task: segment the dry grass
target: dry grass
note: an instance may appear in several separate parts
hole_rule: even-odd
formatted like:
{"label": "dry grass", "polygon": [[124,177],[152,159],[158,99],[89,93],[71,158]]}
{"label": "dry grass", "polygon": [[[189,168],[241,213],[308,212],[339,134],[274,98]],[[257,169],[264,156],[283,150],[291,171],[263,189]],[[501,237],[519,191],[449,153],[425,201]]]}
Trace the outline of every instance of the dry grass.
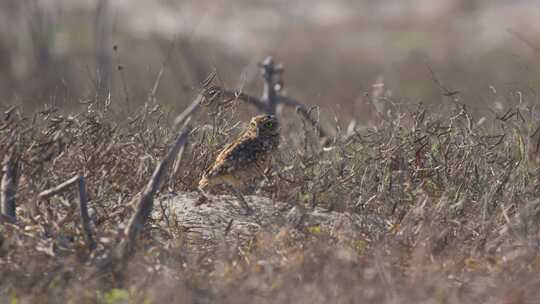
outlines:
{"label": "dry grass", "polygon": [[[390,223],[393,228],[383,239],[365,238],[344,241],[334,235],[326,235],[315,229],[310,230],[309,236],[299,240],[287,229],[277,235],[259,234],[246,248],[226,248],[215,259],[186,250],[177,231],[156,230],[156,225],[149,223],[139,240],[136,253],[121,280],[100,266],[106,253],[117,243],[122,226],[133,212],[133,200],[140,194],[177,132],[159,105],[145,106],[124,119],[105,104],[93,102],[77,114],[66,115],[51,107],[31,116],[25,116],[16,109],[3,109],[0,125],[0,155],[6,155],[15,144],[19,153],[18,161],[17,224],[0,221],[0,297],[1,301],[56,302],[78,301],[108,303],[134,302],[229,303],[536,303],[538,299],[540,262],[538,251],[540,210],[537,157],[540,120],[535,107],[523,103],[504,112],[479,116],[452,96],[446,105],[432,109],[422,105],[403,105],[387,100],[387,111],[380,114],[377,124],[336,133],[329,146],[322,148],[314,128],[297,114],[281,115],[285,125],[279,159],[268,181],[253,189],[257,194],[310,207],[316,205],[335,210],[377,215]],[[160,187],[160,194],[193,190],[202,173],[222,145],[243,128],[237,113],[246,105],[236,102],[205,104],[203,111],[192,119],[193,128],[181,162]],[[90,251],[78,214],[78,193],[75,187],[54,197],[40,199],[38,194],[77,175],[86,177],[90,215],[97,244],[96,249]]]}

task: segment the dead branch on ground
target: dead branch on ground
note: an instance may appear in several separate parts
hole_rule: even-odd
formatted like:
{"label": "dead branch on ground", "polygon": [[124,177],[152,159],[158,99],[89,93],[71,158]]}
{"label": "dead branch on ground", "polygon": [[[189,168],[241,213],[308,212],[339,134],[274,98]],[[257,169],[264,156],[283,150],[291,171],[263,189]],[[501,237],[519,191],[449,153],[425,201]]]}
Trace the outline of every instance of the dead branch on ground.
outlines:
{"label": "dead branch on ground", "polygon": [[137,204],[135,213],[133,215],[130,219],[126,228],[124,231],[124,239],[118,244],[116,256],[113,258],[120,259],[121,268],[119,269],[120,273],[126,268],[129,258],[134,252],[136,240],[148,219],[153,208],[155,195],[159,188],[160,183],[167,169],[174,160],[178,154],[178,152],[187,142],[190,131],[190,127],[185,127],[181,134],[180,134],[172,147],[163,159],[157,166],[150,180],[144,190]]}
{"label": "dead branch on ground", "polygon": [[78,193],[79,197],[79,204],[81,223],[87,243],[90,252],[96,248],[96,243],[94,239],[91,226],[91,222],[88,211],[88,198],[86,190],[86,185],[84,176],[76,175],[68,180],[54,187],[41,192],[37,197],[41,200],[45,200],[55,195],[57,195],[67,190],[71,185],[77,184]]}
{"label": "dead branch on ground", "polygon": [[39,200],[43,200],[47,199],[64,191],[72,185],[76,183],[80,177],[81,176],[77,175],[60,184],[55,187],[42,191],[38,196]]}

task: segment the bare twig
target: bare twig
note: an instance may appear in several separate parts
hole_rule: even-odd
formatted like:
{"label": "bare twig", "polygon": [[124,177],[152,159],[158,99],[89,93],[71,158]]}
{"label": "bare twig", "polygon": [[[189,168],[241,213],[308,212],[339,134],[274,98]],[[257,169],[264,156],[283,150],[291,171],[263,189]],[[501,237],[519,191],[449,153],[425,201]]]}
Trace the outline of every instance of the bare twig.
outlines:
{"label": "bare twig", "polygon": [[538,53],[540,53],[540,47],[536,45],[532,42],[526,38],[520,33],[510,28],[509,27],[506,31],[513,36],[524,43],[528,46],[533,50]]}
{"label": "bare twig", "polygon": [[202,103],[204,99],[204,95],[203,94],[199,94],[196,98],[181,114],[177,116],[174,122],[175,126],[179,126],[184,124],[184,123],[192,114],[198,110]]}
{"label": "bare twig", "polygon": [[169,176],[169,181],[172,188],[174,186],[175,178],[177,175],[180,169],[180,167],[184,153],[185,149],[185,145],[183,145],[179,150],[176,157],[175,158],[173,163],[171,172]]}
{"label": "bare twig", "polygon": [[305,106],[304,104],[296,100],[286,96],[279,96],[278,98],[279,102],[289,107],[293,107],[316,129],[322,141],[321,145],[326,146],[329,142],[329,137],[328,133],[324,130],[316,120],[311,117],[310,112]]}
{"label": "bare twig", "polygon": [[177,116],[174,122],[176,126],[182,125],[186,120],[189,117],[199,109],[203,102],[213,99],[220,98],[222,103],[227,103],[236,100],[240,100],[245,102],[256,107],[260,111],[266,112],[267,108],[266,104],[262,102],[259,98],[248,95],[248,94],[226,90],[216,86],[206,89],[195,98],[195,99],[181,114]]}
{"label": "bare twig", "polygon": [[161,67],[157,75],[153,85],[152,89],[149,94],[148,98],[150,102],[155,103],[156,101],[156,97],[157,91],[161,82],[165,67],[166,67],[170,59],[175,46],[176,38],[175,37],[170,43],[169,47],[168,47],[166,56],[161,65]]}
{"label": "bare twig", "polygon": [[[317,131],[319,135],[323,141],[323,145],[327,145],[329,137],[328,132],[323,129],[317,121],[310,116],[308,108],[301,102],[294,99],[290,97],[280,95],[276,97],[277,102],[289,107],[295,108]],[[236,92],[217,87],[213,87],[214,90],[218,90],[223,103],[229,102],[235,100],[240,100],[245,102],[256,107],[260,111],[264,112],[268,112],[268,106],[260,99],[256,97],[240,92]],[[178,117],[176,121],[181,121]],[[184,117],[182,113],[182,118]]]}
{"label": "bare twig", "polygon": [[100,101],[105,100],[110,93],[111,86],[112,58],[111,50],[112,42],[112,29],[111,6],[110,1],[104,0],[99,0],[96,5],[95,28],[96,53],[97,73],[98,74],[97,81],[98,97]]}
{"label": "bare twig", "polygon": [[228,90],[218,87],[213,87],[213,89],[219,91],[218,95],[221,99],[223,104],[232,101],[239,100],[245,102],[250,105],[254,106],[259,111],[267,113],[268,111],[268,105],[260,99],[242,92],[232,91]]}
{"label": "bare twig", "polygon": [[456,90],[451,90],[443,84],[431,66],[427,61],[426,63],[426,67],[429,73],[432,80],[439,88],[442,92],[443,95],[447,97],[451,97],[460,93],[462,93],[460,91]]}
{"label": "bare twig", "polygon": [[214,88],[211,87],[211,83],[216,76],[216,72],[214,70],[202,83],[202,90],[192,102],[181,114],[177,116],[174,122],[175,126],[182,126],[191,116],[194,113],[198,110],[203,102],[208,99],[213,97],[216,93]]}
{"label": "bare twig", "polygon": [[18,172],[17,149],[17,145],[13,144],[9,151],[4,159],[4,163],[2,167],[3,174],[2,179],[0,190],[1,213],[16,220],[16,204],[15,200],[17,189],[17,176]]}
{"label": "bare twig", "polygon": [[78,184],[79,199],[81,222],[85,235],[88,246],[91,251],[96,248],[96,244],[94,240],[91,228],[90,222],[90,218],[88,212],[88,199],[86,190],[85,179],[83,176],[78,176],[77,180]]}
{"label": "bare twig", "polygon": [[77,175],[64,182],[53,188],[51,188],[41,192],[38,196],[39,200],[44,200],[50,197],[60,193],[64,191],[79,180],[79,175]]}
{"label": "bare twig", "polygon": [[125,98],[126,104],[129,108],[130,103],[129,98],[129,91],[127,87],[127,83],[125,77],[124,68],[122,65],[118,65],[117,68],[118,72],[119,70],[122,86]]}

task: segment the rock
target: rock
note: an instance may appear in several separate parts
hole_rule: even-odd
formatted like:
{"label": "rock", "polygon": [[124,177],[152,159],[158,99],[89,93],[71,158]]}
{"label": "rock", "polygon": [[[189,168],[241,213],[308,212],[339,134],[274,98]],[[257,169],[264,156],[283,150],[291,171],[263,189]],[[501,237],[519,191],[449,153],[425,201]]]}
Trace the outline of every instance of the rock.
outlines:
{"label": "rock", "polygon": [[286,228],[294,230],[298,237],[304,237],[310,234],[329,236],[339,241],[352,241],[360,239],[367,242],[380,239],[390,228],[390,223],[373,215],[362,215],[353,213],[329,211],[318,207],[307,209],[290,203],[276,202],[268,198],[259,196],[245,196],[246,201],[254,212],[246,215],[236,197],[227,195],[208,195],[209,200],[201,205],[197,205],[199,195],[194,192],[175,195],[165,195],[157,200],[152,217],[155,223],[164,229],[177,228],[175,233],[182,233],[181,237],[185,244],[196,250],[214,250],[225,241],[228,244],[245,244],[261,233],[267,233],[276,235]]}

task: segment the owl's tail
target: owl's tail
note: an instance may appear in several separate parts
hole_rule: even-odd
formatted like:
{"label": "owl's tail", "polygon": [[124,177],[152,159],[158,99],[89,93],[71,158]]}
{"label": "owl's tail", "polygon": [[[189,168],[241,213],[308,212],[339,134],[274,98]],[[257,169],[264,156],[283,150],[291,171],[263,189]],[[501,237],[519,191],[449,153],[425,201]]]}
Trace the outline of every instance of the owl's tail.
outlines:
{"label": "owl's tail", "polygon": [[210,184],[210,182],[207,176],[205,175],[204,175],[199,182],[198,187],[199,189],[203,190],[207,188]]}

